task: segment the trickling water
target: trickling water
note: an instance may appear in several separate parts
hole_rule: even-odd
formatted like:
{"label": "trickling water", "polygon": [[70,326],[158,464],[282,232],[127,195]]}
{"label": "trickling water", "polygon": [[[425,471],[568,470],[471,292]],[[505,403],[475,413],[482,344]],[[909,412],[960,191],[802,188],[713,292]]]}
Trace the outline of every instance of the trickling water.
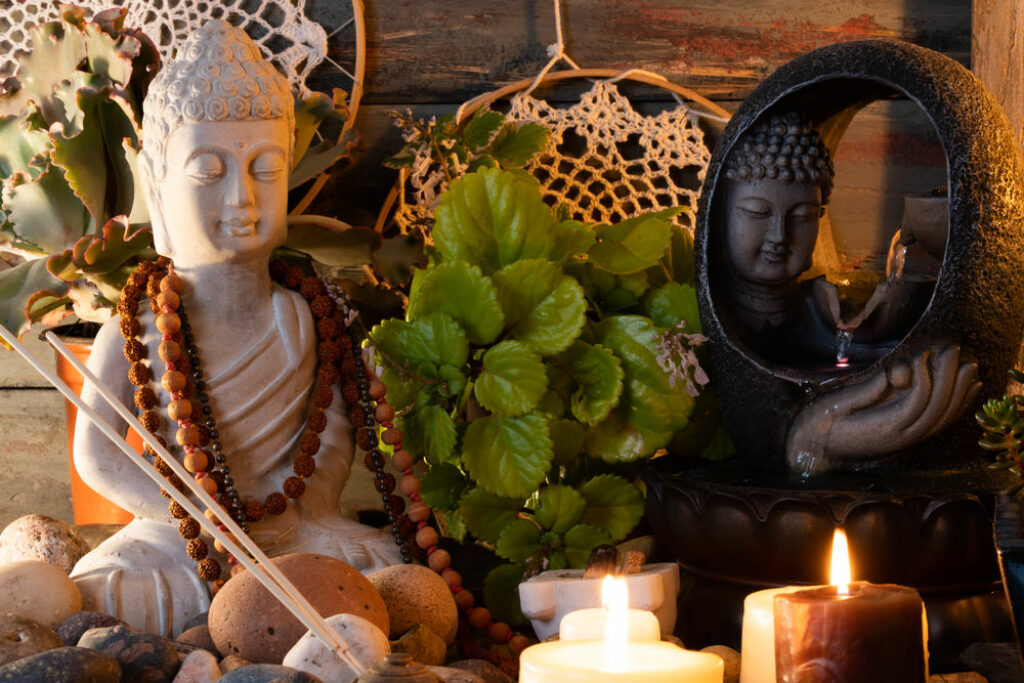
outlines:
{"label": "trickling water", "polygon": [[838,327],[836,336],[837,340],[836,368],[846,368],[849,364],[849,349],[853,336],[853,329],[845,327]]}

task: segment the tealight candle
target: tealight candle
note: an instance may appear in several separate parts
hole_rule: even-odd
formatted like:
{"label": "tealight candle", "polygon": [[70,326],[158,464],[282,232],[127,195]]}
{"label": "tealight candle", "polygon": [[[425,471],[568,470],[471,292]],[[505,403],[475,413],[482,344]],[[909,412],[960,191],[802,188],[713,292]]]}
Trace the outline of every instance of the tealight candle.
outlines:
{"label": "tealight candle", "polygon": [[[562,621],[559,641],[541,643],[525,649],[520,656],[520,683],[622,683],[641,680],[647,683],[666,683],[684,681],[691,683],[723,683],[724,665],[720,657],[707,653],[687,651],[671,643],[654,640],[637,641],[637,637],[648,637],[652,627],[660,633],[655,616],[633,618],[631,612],[643,612],[628,609],[628,596],[624,580],[605,579],[604,602],[608,608],[580,610],[570,613]],[[567,625],[570,635],[594,635],[593,630],[582,626],[589,615],[574,616],[582,612],[592,613],[598,611],[603,612],[604,640],[564,640]]]}

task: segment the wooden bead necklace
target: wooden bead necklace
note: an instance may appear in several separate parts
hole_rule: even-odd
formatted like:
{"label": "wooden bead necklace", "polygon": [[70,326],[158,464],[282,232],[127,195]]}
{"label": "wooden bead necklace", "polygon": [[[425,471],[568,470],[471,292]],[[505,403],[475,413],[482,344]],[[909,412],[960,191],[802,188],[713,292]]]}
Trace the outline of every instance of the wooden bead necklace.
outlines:
{"label": "wooden bead necklace", "polygon": [[[420,481],[413,468],[415,458],[402,447],[402,432],[394,424],[395,410],[386,402],[386,388],[365,361],[349,326],[355,314],[346,294],[338,287],[277,260],[270,264],[270,274],[277,283],[297,291],[309,302],[316,324],[319,365],[305,429],[299,441],[299,454],[281,492],[273,492],[262,502],[242,499],[234,484],[218,433],[193,334],[181,302],[182,282],[167,258],[143,263],[130,277],[117,307],[125,354],[130,363],[129,381],[136,386],[135,403],[141,412],[140,421],[164,446],[167,442],[159,435],[160,419],[153,409],[159,402],[149,385],[153,377],[149,366],[142,362],[147,350],[138,338],[142,328],[136,313],[142,297],[147,296],[162,338],[158,352],[167,367],[160,384],[170,395],[167,416],[178,424],[176,440],[183,451],[185,466],[247,533],[249,523],[286,511],[288,499],[298,498],[305,490],[304,479],[314,474],[320,434],[326,426],[325,411],[333,400],[332,386],[337,382],[355,432],[356,445],[365,452],[364,463],[373,474],[391,530],[406,564],[419,557],[445,580],[460,612],[460,631],[463,648],[469,656],[487,659],[516,676],[519,653],[532,642],[502,622],[494,622],[486,607],[476,607],[474,594],[462,587],[462,575],[451,567],[451,555],[439,546],[439,534],[429,523],[432,511],[419,495]],[[172,500],[169,507],[186,542],[186,553],[198,563],[197,571],[215,593],[224,584],[219,563],[208,555],[207,545],[199,536],[199,524]],[[476,644],[469,635],[470,628],[486,632],[493,642],[508,645],[513,657],[505,658]],[[150,451],[155,468],[177,489],[185,488],[162,459]],[[381,442],[392,450],[391,465],[401,479],[385,471],[385,455]],[[227,557],[233,573],[237,560]],[[411,503],[394,493],[396,487]]]}

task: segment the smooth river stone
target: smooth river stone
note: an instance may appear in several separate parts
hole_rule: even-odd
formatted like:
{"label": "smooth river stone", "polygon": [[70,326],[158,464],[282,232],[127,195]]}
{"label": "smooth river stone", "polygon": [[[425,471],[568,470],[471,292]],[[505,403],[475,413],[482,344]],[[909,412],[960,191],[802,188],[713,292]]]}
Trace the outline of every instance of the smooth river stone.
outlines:
{"label": "smooth river stone", "polygon": [[127,680],[155,683],[171,683],[180,666],[182,660],[170,641],[158,635],[134,631],[124,626],[115,626],[92,629],[86,632],[79,641],[79,646],[89,648],[115,657],[119,662]]}
{"label": "smooth river stone", "polygon": [[448,585],[436,572],[424,566],[411,564],[402,564],[387,567],[371,573],[367,577],[380,593],[387,607],[391,628],[389,635],[395,639],[418,624],[425,624],[447,644],[451,644],[456,637],[458,625],[458,611]]}
{"label": "smooth river stone", "polygon": [[321,679],[308,673],[296,670],[292,668],[276,664],[260,663],[262,664],[251,664],[231,671],[218,680],[218,683],[324,683]]}
{"label": "smooth river stone", "polygon": [[0,564],[28,560],[38,560],[57,567],[69,575],[75,563],[90,550],[88,543],[73,527],[62,521],[45,515],[31,514],[19,518],[8,524],[0,534]]}
{"label": "smooth river stone", "polygon": [[78,683],[85,681],[92,683],[119,683],[121,679],[121,668],[117,660],[110,656],[87,648],[71,647],[61,647],[24,658],[0,668],[0,683]]}
{"label": "smooth river stone", "polygon": [[221,679],[221,674],[216,656],[205,650],[196,650],[188,655],[182,662],[181,666],[171,683],[212,683]]}
{"label": "smooth river stone", "polygon": [[[254,663],[278,663],[308,629],[264,587],[252,573],[246,570],[231,578],[215,596],[209,610],[209,629],[219,652],[224,655],[236,655]],[[358,570],[339,560],[324,555],[300,553],[280,556],[271,560],[324,617],[347,612],[366,618],[387,634],[389,626],[388,610],[378,591]]]}
{"label": "smooth river stone", "polygon": [[[350,683],[358,677],[358,673],[324,644],[322,640],[308,631],[289,651],[282,661],[283,665],[311,674],[331,683]],[[362,617],[350,614],[339,614],[327,618],[327,622],[349,647],[354,658],[368,670],[374,666],[390,652],[388,640],[383,631],[375,625]]]}
{"label": "smooth river stone", "polygon": [[82,599],[77,585],[59,568],[38,560],[28,560],[0,565],[0,594],[4,600],[3,607],[5,611],[32,619],[46,625],[56,624],[81,609]]}
{"label": "smooth river stone", "polygon": [[213,654],[220,656],[206,623],[188,629],[179,634],[175,640],[180,643],[203,649]]}
{"label": "smooth river stone", "polygon": [[0,666],[6,665],[19,659],[65,646],[58,635],[51,629],[33,620],[11,614],[0,614]]}
{"label": "smooth river stone", "polygon": [[79,611],[69,616],[54,627],[55,632],[62,640],[65,646],[75,646],[85,632],[91,629],[120,625],[128,625],[119,619],[106,613],[93,611]]}

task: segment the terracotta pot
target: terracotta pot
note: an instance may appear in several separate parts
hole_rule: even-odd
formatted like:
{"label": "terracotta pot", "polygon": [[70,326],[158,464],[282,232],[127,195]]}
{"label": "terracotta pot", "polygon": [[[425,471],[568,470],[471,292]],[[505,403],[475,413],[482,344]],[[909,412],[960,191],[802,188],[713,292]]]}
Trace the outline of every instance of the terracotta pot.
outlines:
{"label": "terracotta pot", "polygon": [[[74,464],[73,445],[77,408],[70,402],[65,402],[67,419],[67,431],[73,511],[75,524],[126,524],[133,519],[133,515],[105,498],[86,485],[77,472]],[[75,393],[80,393],[83,385],[83,377],[60,354],[56,354],[57,360],[57,374]],[[91,353],[92,339],[72,339],[64,338],[64,342],[81,362],[85,362]],[[138,452],[142,451],[141,438],[129,429],[128,441]]]}

